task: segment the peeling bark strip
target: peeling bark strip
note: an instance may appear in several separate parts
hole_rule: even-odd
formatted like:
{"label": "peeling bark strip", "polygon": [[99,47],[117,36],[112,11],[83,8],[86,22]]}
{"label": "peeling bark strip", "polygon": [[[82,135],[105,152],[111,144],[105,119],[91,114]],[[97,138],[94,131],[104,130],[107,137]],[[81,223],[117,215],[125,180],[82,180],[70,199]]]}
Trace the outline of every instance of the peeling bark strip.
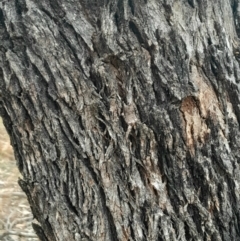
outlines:
{"label": "peeling bark strip", "polygon": [[34,227],[41,240],[47,241],[86,240],[110,241],[201,240],[240,240],[240,134],[239,130],[240,114],[239,84],[240,80],[240,41],[240,5],[238,0],[195,1],[131,0],[40,0],[5,0],[0,2],[0,110],[14,147],[17,164],[23,176],[19,183],[26,193],[35,218]]}

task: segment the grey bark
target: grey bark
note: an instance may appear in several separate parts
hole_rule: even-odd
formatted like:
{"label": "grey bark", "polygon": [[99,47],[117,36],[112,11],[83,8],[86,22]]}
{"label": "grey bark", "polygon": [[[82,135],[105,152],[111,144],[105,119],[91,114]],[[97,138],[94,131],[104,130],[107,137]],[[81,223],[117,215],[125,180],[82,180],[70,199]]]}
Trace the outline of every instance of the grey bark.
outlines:
{"label": "grey bark", "polygon": [[1,114],[12,141],[18,166],[24,178],[18,182],[26,193],[35,218],[34,227],[41,240],[51,241],[76,240],[120,241],[219,240],[240,240],[240,134],[239,130],[240,112],[239,86],[240,78],[240,41],[240,4],[238,0],[168,0],[40,0],[5,0],[0,3],[0,102]]}

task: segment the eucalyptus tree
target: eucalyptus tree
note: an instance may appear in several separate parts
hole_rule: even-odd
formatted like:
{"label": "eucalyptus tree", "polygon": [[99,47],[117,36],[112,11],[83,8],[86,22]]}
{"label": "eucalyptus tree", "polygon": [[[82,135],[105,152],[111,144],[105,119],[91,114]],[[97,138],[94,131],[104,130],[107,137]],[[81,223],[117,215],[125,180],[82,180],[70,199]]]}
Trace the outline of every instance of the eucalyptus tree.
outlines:
{"label": "eucalyptus tree", "polygon": [[239,86],[240,78],[240,51],[239,47],[240,27],[240,5],[238,0],[117,0],[5,0],[0,2],[0,104],[1,114],[11,139],[18,167],[23,177],[19,184],[27,195],[35,219],[33,225],[41,240],[48,241],[84,240],[115,241],[225,240],[240,240],[240,134],[239,130],[240,112]]}

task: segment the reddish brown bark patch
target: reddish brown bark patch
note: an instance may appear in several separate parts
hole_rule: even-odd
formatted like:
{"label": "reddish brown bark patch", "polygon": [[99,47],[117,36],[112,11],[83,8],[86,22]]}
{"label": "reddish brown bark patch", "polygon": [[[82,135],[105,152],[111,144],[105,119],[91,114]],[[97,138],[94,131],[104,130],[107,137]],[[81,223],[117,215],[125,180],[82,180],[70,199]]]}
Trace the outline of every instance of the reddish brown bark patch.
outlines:
{"label": "reddish brown bark patch", "polygon": [[199,105],[196,99],[192,96],[185,97],[182,101],[180,109],[183,115],[183,116],[185,123],[185,133],[184,133],[186,141],[186,145],[190,148],[190,152],[194,155],[194,145],[196,142],[200,143],[204,143],[210,131],[207,126],[204,119],[202,117],[200,113],[199,106]]}

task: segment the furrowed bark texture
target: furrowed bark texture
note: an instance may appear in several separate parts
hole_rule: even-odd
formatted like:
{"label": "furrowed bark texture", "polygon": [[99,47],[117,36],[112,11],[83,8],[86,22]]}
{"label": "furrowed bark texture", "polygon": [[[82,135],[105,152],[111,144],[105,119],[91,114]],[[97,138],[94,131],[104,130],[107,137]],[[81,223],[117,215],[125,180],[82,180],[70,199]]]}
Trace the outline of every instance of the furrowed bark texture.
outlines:
{"label": "furrowed bark texture", "polygon": [[107,0],[103,1],[85,0],[5,0],[0,3],[0,63],[1,114],[12,141],[18,166],[23,176],[20,185],[27,194],[36,222],[33,226],[42,240],[50,241],[83,240],[113,241],[178,240],[240,240],[240,134],[239,130],[240,112],[239,88],[240,74],[239,60],[240,56],[239,40],[240,34],[240,1],[217,0],[213,1],[201,0]]}

